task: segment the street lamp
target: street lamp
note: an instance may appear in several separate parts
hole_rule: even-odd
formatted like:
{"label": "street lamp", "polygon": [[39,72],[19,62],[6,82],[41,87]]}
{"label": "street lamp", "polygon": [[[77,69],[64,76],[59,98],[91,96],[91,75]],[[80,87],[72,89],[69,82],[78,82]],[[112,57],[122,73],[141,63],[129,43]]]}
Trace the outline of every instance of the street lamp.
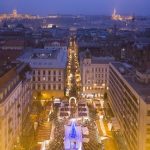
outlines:
{"label": "street lamp", "polygon": [[38,125],[38,122],[34,122],[34,140],[35,138],[35,133],[37,129]]}

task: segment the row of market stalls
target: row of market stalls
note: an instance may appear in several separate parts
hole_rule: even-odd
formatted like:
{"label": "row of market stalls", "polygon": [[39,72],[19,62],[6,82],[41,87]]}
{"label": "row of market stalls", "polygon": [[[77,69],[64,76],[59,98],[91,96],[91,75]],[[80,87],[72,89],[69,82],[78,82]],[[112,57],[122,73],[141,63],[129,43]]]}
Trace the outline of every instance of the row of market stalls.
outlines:
{"label": "row of market stalls", "polygon": [[[76,112],[76,116],[78,119],[79,121],[79,119],[84,121],[89,120],[89,111],[87,105],[84,103],[79,103],[78,105],[77,103],[76,109],[77,107]],[[72,108],[69,104],[70,103],[61,103],[61,105],[59,109],[58,117],[60,120],[67,119],[71,116],[71,112]]]}

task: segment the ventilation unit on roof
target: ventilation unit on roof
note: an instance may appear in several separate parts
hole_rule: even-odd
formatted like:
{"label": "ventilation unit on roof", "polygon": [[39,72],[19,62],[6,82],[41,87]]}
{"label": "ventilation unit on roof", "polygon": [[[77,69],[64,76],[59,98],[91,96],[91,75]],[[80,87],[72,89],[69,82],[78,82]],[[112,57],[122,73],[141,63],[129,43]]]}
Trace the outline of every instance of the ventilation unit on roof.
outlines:
{"label": "ventilation unit on roof", "polygon": [[141,72],[136,70],[136,77],[139,82],[146,84],[150,83],[150,73],[146,72]]}
{"label": "ventilation unit on roof", "polygon": [[119,69],[120,73],[125,74],[125,68],[121,67],[119,67]]}

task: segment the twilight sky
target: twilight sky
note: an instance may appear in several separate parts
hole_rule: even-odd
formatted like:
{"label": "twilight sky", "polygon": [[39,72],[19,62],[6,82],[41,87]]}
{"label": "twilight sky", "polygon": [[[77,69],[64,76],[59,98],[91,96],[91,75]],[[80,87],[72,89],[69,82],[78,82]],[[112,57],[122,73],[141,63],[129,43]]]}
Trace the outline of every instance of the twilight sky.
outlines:
{"label": "twilight sky", "polygon": [[41,15],[45,15],[53,13],[66,14],[111,14],[113,10],[114,6],[116,8],[119,13],[124,14],[146,15],[150,15],[150,0],[0,0],[0,13],[7,12],[11,12],[13,8],[14,9],[17,9],[18,12],[25,13],[37,14]]}

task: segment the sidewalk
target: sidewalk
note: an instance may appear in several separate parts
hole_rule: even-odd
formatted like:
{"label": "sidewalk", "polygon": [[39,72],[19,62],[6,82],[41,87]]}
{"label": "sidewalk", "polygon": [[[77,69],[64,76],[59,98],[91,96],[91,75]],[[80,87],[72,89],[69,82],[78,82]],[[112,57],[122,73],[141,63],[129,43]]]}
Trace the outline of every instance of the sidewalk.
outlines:
{"label": "sidewalk", "polygon": [[103,121],[103,118],[100,118],[99,121],[101,129],[103,133],[103,136],[106,136],[107,135]]}
{"label": "sidewalk", "polygon": [[104,121],[103,118],[100,118],[100,119],[96,121],[96,123],[99,133],[99,135],[103,141],[105,148],[105,150],[118,150],[117,147],[117,146],[114,139],[112,134],[111,131],[108,130],[107,122]]}
{"label": "sidewalk", "polygon": [[50,140],[51,129],[52,125],[50,122],[46,121],[45,121],[39,125],[36,138],[37,142],[38,144],[38,142],[42,142],[46,140]]}

